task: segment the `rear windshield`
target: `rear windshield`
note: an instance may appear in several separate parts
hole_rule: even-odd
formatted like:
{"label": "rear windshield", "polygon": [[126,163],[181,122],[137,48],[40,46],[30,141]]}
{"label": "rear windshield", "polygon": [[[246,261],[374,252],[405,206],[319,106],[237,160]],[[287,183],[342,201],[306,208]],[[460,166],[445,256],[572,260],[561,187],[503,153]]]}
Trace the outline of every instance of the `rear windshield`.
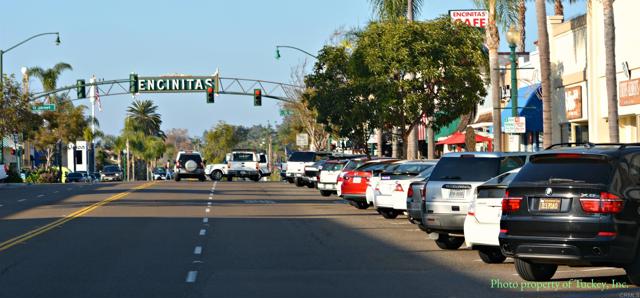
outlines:
{"label": "rear windshield", "polygon": [[389,175],[401,175],[414,176],[419,174],[423,171],[434,165],[428,164],[402,164],[398,165],[394,165],[386,168],[382,175],[388,174]]}
{"label": "rear windshield", "polygon": [[289,156],[288,161],[293,162],[308,162],[317,161],[316,158],[316,154],[313,152],[294,152]]}
{"label": "rear windshield", "polygon": [[323,166],[323,170],[328,171],[338,171],[342,170],[345,164],[343,163],[328,163]]}
{"label": "rear windshield", "polygon": [[265,163],[267,162],[266,157],[266,155],[262,154],[260,156],[260,163]]}
{"label": "rear windshield", "polygon": [[608,184],[611,179],[612,173],[612,168],[607,159],[603,156],[591,155],[580,155],[580,158],[575,155],[545,154],[531,157],[530,162],[522,168],[517,176],[514,178],[513,183],[524,182],[557,183],[583,183]]}
{"label": "rear windshield", "polygon": [[391,164],[388,163],[380,162],[375,162],[377,163],[372,163],[364,165],[356,169],[357,171],[368,172],[380,173],[381,172],[387,167]]}
{"label": "rear windshield", "polygon": [[108,172],[114,172],[119,171],[119,167],[117,166],[105,166],[103,169],[103,171]]}
{"label": "rear windshield", "polygon": [[182,163],[184,163],[189,160],[192,160],[198,164],[202,162],[201,156],[197,154],[181,154],[179,160]]}
{"label": "rear windshield", "polygon": [[350,171],[348,170],[353,170],[359,167],[367,161],[365,160],[352,160],[348,162],[344,168],[345,170]]}
{"label": "rear windshield", "polygon": [[468,181],[475,182],[486,181],[502,173],[521,167],[524,163],[524,157],[518,157],[513,156],[509,157],[450,157],[442,158],[437,164],[430,177],[431,181]]}
{"label": "rear windshield", "polygon": [[233,153],[233,161],[238,161],[242,162],[253,161],[253,153]]}

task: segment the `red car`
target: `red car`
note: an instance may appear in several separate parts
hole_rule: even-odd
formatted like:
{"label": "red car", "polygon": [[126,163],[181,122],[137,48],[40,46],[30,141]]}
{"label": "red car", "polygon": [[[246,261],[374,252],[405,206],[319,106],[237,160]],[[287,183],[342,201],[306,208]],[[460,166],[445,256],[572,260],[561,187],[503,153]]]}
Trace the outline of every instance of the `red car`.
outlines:
{"label": "red car", "polygon": [[371,176],[380,172],[390,163],[397,161],[397,159],[380,159],[376,160],[368,161],[356,169],[344,172],[337,180],[342,182],[341,187],[341,195],[344,199],[349,201],[355,207],[359,209],[367,209],[369,205],[366,200],[366,193],[367,185]]}

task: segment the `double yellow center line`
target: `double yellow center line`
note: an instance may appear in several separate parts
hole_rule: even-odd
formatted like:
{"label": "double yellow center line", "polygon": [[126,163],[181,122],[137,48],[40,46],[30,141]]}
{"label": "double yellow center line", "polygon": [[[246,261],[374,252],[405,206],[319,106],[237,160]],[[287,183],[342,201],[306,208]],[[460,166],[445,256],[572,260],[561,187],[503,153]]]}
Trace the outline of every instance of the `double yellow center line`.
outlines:
{"label": "double yellow center line", "polygon": [[74,212],[48,224],[37,228],[8,240],[0,243],[0,252],[8,249],[14,246],[46,232],[52,229],[60,226],[69,221],[87,214],[91,212],[99,207],[122,198],[137,190],[140,190],[148,187],[154,184],[156,182],[149,182],[136,187],[124,192],[115,195]]}

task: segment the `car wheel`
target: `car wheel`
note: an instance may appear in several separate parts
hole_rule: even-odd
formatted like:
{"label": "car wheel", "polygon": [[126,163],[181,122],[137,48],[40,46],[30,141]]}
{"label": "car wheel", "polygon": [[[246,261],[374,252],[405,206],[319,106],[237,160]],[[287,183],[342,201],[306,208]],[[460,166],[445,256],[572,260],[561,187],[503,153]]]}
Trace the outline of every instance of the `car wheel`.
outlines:
{"label": "car wheel", "polygon": [[640,285],[640,257],[636,257],[636,259],[630,264],[624,268],[626,272],[628,278],[633,285]]}
{"label": "car wheel", "polygon": [[380,214],[386,219],[396,219],[399,214],[400,213],[395,210],[390,208],[378,208],[377,210],[379,214]]}
{"label": "car wheel", "polygon": [[323,197],[330,197],[332,193],[331,191],[323,190],[321,190],[320,193]]}
{"label": "car wheel", "polygon": [[502,253],[499,247],[481,247],[478,251],[479,255],[483,262],[484,262],[488,264],[496,264],[504,262],[506,258]]}
{"label": "car wheel", "polygon": [[175,175],[175,179],[173,179],[177,182],[179,182],[181,179],[179,175]]}
{"label": "car wheel", "polygon": [[223,175],[222,171],[218,170],[216,170],[211,173],[210,178],[214,181],[220,181],[222,179]]}
{"label": "car wheel", "polygon": [[206,176],[204,175],[202,175],[198,178],[200,182],[202,182],[206,181]]}
{"label": "car wheel", "polygon": [[231,182],[233,177],[229,175],[227,177],[227,181],[230,182]]}
{"label": "car wheel", "polygon": [[447,234],[439,234],[438,240],[434,240],[439,248],[447,250],[455,250],[462,246],[464,242],[464,238],[462,237],[454,237],[450,236]]}
{"label": "car wheel", "polygon": [[296,178],[295,183],[297,187],[301,187],[305,186],[305,184],[303,180],[301,179],[297,179]]}
{"label": "car wheel", "polygon": [[261,178],[261,174],[259,172],[258,175],[251,178],[251,180],[255,182],[259,182]]}
{"label": "car wheel", "polygon": [[294,179],[290,178],[288,178],[286,179],[288,183],[293,184],[295,182]]}
{"label": "car wheel", "polygon": [[366,202],[352,202],[352,205],[358,209],[363,210],[368,209],[370,205]]}
{"label": "car wheel", "polygon": [[533,263],[533,262],[520,259],[515,259],[515,267],[518,274],[522,279],[529,281],[547,281],[551,279],[555,273],[558,266],[554,264],[545,264]]}

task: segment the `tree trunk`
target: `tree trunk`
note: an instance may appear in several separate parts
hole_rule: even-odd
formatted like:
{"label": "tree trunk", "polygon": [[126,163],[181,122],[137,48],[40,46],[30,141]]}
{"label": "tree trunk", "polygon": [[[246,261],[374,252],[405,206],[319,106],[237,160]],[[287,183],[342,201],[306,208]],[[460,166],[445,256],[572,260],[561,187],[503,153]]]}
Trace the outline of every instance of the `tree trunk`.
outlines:
{"label": "tree trunk", "polygon": [[[417,159],[418,146],[418,142],[417,131],[415,124],[413,127],[410,127],[409,135],[406,139],[406,158],[409,160],[413,160]],[[413,0],[408,0],[407,13],[407,20],[411,23],[414,19]]]}
{"label": "tree trunk", "polygon": [[393,127],[392,130],[392,158],[399,158],[399,151],[398,133],[398,129],[397,127]]}
{"label": "tree trunk", "polygon": [[502,151],[502,141],[501,118],[500,79],[498,55],[500,40],[499,34],[496,22],[496,0],[489,0],[489,23],[486,32],[486,40],[489,51],[489,68],[492,94],[493,114],[493,126],[494,144],[493,151]]}
{"label": "tree trunk", "polygon": [[616,68],[615,45],[615,29],[613,3],[614,0],[603,0],[604,26],[605,56],[606,63],[605,70],[608,110],[609,142],[615,143],[619,142],[618,104]]}
{"label": "tree trunk", "polygon": [[429,123],[426,129],[426,141],[428,146],[427,149],[428,150],[427,157],[429,159],[435,159],[435,151],[434,153],[435,147],[435,137],[433,128],[432,128],[430,123]]}
{"label": "tree trunk", "polygon": [[[554,5],[555,15],[558,16],[564,16],[564,9],[563,5],[562,0],[555,0],[555,7]],[[546,17],[546,12],[545,15]]]}
{"label": "tree trunk", "polygon": [[383,143],[382,132],[382,128],[380,128],[376,130],[376,135],[377,151],[378,149],[377,156],[379,157],[383,157]]}
{"label": "tree trunk", "polygon": [[525,51],[526,45],[525,46],[526,38],[526,5],[525,0],[519,0],[518,13],[519,17],[518,18],[520,34],[520,40],[518,46],[517,44],[518,51],[523,52]]}
{"label": "tree trunk", "polygon": [[540,61],[542,93],[543,109],[543,147],[546,148],[552,144],[552,110],[550,72],[550,59],[549,40],[547,28],[546,7],[545,0],[536,0],[536,9],[538,28],[538,41]]}

